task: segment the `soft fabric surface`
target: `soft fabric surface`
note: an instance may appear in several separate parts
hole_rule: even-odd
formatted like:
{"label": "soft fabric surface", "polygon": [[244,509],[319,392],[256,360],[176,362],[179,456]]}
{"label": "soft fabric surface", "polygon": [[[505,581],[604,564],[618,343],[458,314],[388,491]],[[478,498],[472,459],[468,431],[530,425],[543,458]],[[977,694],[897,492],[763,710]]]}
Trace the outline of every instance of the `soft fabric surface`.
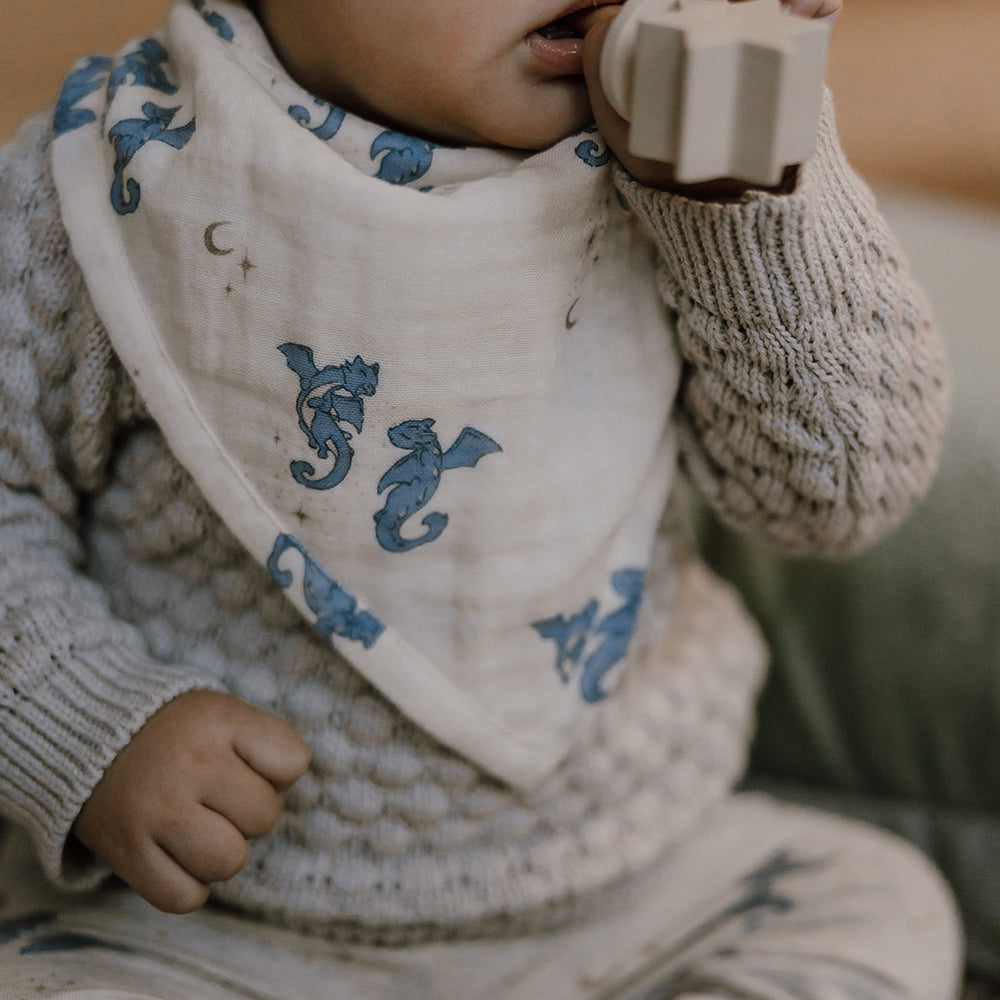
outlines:
{"label": "soft fabric surface", "polygon": [[388,950],[338,943],[249,921],[211,906],[181,919],[157,912],[114,884],[80,900],[39,884],[40,873],[17,840],[0,852],[0,883],[9,887],[7,902],[0,901],[0,977],[7,1000],[75,1000],[107,998],[110,987],[133,1000],[280,1000],[329,996],[334,982],[337,1000],[730,1000],[954,1000],[960,969],[959,934],[953,904],[936,872],[910,846],[875,829],[814,811],[784,805],[764,796],[734,796],[706,817],[695,836],[657,863],[623,895],[572,928],[511,939],[456,941]]}

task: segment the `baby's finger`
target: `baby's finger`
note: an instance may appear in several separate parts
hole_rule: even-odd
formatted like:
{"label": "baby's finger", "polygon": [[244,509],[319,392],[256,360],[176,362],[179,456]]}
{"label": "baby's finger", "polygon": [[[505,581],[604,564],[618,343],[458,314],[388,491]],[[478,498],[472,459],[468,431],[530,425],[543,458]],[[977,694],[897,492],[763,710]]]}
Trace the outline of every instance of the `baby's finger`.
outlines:
{"label": "baby's finger", "polygon": [[278,792],[284,791],[302,776],[308,768],[311,757],[311,749],[302,737],[287,723],[276,715],[248,706],[255,715],[235,730],[232,744],[235,751],[252,769],[269,781]]}
{"label": "baby's finger", "polygon": [[227,881],[235,876],[246,865],[249,855],[247,842],[236,827],[220,814],[206,807],[198,807],[180,822],[157,832],[156,842],[191,878],[202,884]]}
{"label": "baby's finger", "polygon": [[117,857],[105,857],[106,861],[117,876],[130,886],[151,905],[164,912],[174,914],[186,914],[199,909],[207,900],[209,893],[208,886],[194,877],[157,843],[149,839],[143,846],[126,852]]}
{"label": "baby's finger", "polygon": [[608,4],[601,6],[597,6],[581,9],[565,19],[584,36],[591,30],[601,24],[613,20],[621,10],[621,4]]}
{"label": "baby's finger", "polygon": [[[807,18],[818,18],[831,17],[835,21],[843,6],[843,0],[782,0],[782,8],[788,13]],[[729,0],[730,3],[752,2],[752,0]]]}
{"label": "baby's finger", "polygon": [[794,15],[809,18],[824,18],[829,17],[835,20],[843,6],[842,0],[785,0],[782,5],[785,10]]}
{"label": "baby's finger", "polygon": [[270,781],[248,765],[246,761],[234,754],[233,767],[214,776],[212,786],[204,790],[202,798],[203,805],[226,818],[244,837],[249,838],[262,836],[271,830],[281,812],[283,801],[282,796]]}

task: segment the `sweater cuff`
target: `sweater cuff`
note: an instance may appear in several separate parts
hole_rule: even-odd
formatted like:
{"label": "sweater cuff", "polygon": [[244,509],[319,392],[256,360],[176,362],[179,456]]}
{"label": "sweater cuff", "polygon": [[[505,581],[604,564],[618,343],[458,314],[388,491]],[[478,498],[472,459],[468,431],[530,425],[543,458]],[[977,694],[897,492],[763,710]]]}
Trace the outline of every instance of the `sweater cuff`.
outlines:
{"label": "sweater cuff", "polygon": [[161,663],[147,655],[139,634],[117,622],[112,625],[113,637],[97,645],[52,644],[52,636],[72,634],[56,609],[44,605],[23,620],[0,652],[20,681],[0,692],[0,741],[11,749],[5,756],[5,773],[0,774],[0,795],[10,819],[32,834],[45,874],[64,890],[94,889],[110,872],[89,850],[70,838],[70,828],[109,764],[155,711],[184,692],[201,688],[221,689],[219,682],[195,669]]}
{"label": "sweater cuff", "polygon": [[681,307],[684,299],[693,300],[711,313],[733,317],[740,328],[795,328],[807,302],[812,311],[840,301],[856,275],[870,271],[870,259],[885,250],[883,237],[871,231],[875,210],[874,197],[845,160],[836,131],[832,95],[825,89],[816,152],[802,168],[795,191],[786,195],[750,190],[737,202],[702,202],[641,186],[616,164],[614,181],[625,199],[650,230],[663,258],[662,291],[669,307]]}

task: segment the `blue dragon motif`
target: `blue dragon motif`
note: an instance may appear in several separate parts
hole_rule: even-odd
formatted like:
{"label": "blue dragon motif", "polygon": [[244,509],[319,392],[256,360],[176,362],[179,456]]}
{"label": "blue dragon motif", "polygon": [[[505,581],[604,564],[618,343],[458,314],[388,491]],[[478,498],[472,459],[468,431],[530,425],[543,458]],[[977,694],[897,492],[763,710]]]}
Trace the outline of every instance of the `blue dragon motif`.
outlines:
{"label": "blue dragon motif", "polygon": [[427,505],[437,490],[443,471],[463,467],[474,467],[483,455],[502,451],[501,446],[485,434],[471,427],[465,427],[450,448],[443,452],[437,434],[433,429],[434,419],[408,420],[389,429],[388,436],[391,443],[410,452],[394,464],[382,477],[377,488],[379,494],[392,485],[383,508],[374,515],[377,542],[387,551],[402,553],[439,538],[448,523],[448,515],[434,511],[421,520],[427,532],[415,538],[407,539],[402,536],[401,529],[407,519]]}
{"label": "blue dragon motif", "polygon": [[213,28],[224,41],[231,42],[235,36],[234,30],[228,20],[219,13],[208,10],[206,0],[193,0],[195,8],[205,21],[209,25]]}
{"label": "blue dragon motif", "polygon": [[328,575],[294,536],[281,533],[277,538],[267,562],[267,568],[275,582],[283,589],[288,589],[293,583],[292,571],[281,569],[279,565],[282,556],[290,549],[298,551],[304,560],[303,594],[307,604],[316,616],[316,628],[328,639],[335,635],[360,643],[367,649],[372,647],[385,629],[384,624],[368,611],[358,611],[357,600]]}
{"label": "blue dragon motif", "polygon": [[819,871],[829,868],[829,860],[824,858],[809,860],[797,858],[785,849],[779,849],[767,860],[743,878],[741,893],[727,905],[705,919],[689,933],[688,941],[706,940],[723,925],[736,919],[742,922],[745,933],[750,933],[765,925],[769,917],[787,914],[796,909],[797,901],[786,886],[779,889],[778,884],[789,876],[809,871]]}
{"label": "blue dragon motif", "polygon": [[[684,934],[684,947],[691,953],[704,953],[718,945],[720,931],[726,928],[740,927],[743,934],[751,934],[765,927],[775,918],[781,919],[801,906],[800,890],[789,877],[805,872],[816,872],[830,869],[829,858],[800,859],[784,849],[780,849],[761,865],[743,877],[741,886],[729,901],[723,900]],[[783,996],[815,996],[814,980],[807,981],[797,972],[785,969],[771,969],[763,973],[768,983],[780,987],[776,992]],[[837,994],[847,1000],[877,1000],[886,996],[885,987],[866,976],[863,984],[848,972],[849,979],[837,979]],[[649,979],[643,982],[649,987],[640,994],[645,998],[689,995],[682,987],[680,977],[689,983],[682,970],[671,973],[664,970],[665,979],[659,977],[655,987]],[[632,996],[640,996],[639,990],[634,990]]]}
{"label": "blue dragon motif", "polygon": [[585,660],[580,682],[581,693],[585,701],[593,703],[604,699],[607,695],[601,684],[608,671],[625,657],[633,634],[640,607],[644,589],[645,575],[641,569],[622,569],[613,574],[611,581],[613,590],[626,600],[620,608],[606,615],[593,631],[593,636],[603,636],[603,641]]}
{"label": "blue dragon motif", "polygon": [[315,98],[314,102],[317,107],[327,109],[326,117],[320,124],[313,126],[312,121],[312,112],[302,105],[291,105],[288,109],[288,113],[296,123],[309,131],[322,141],[326,141],[334,137],[338,132],[345,118],[345,111],[329,104],[320,98]]}
{"label": "blue dragon motif", "polygon": [[597,703],[608,696],[601,683],[609,671],[625,657],[633,634],[641,603],[645,581],[645,572],[638,569],[622,569],[612,574],[611,583],[613,590],[626,601],[623,605],[606,615],[594,626],[599,603],[592,599],[582,611],[568,618],[562,615],[534,622],[532,626],[542,637],[556,642],[556,670],[563,683],[568,683],[572,677],[568,666],[574,667],[579,664],[587,647],[593,645],[592,640],[604,637],[587,656],[580,677],[580,693],[587,703]]}
{"label": "blue dragon motif", "polygon": [[583,654],[590,631],[599,606],[597,600],[591,600],[582,611],[567,618],[560,614],[551,618],[536,622],[532,625],[542,637],[555,641],[557,649],[556,670],[563,683],[569,683],[571,668],[578,664]]}
{"label": "blue dragon motif", "polygon": [[437,144],[411,137],[392,131],[385,131],[376,136],[369,153],[373,161],[384,152],[376,177],[394,185],[403,185],[408,184],[424,176],[432,163],[434,149],[439,148]]}
{"label": "blue dragon motif", "polygon": [[[597,168],[606,165],[610,160],[612,155],[609,147],[605,143],[602,150],[602,141],[588,138],[578,143],[575,149],[576,156],[589,166]],[[596,124],[584,129],[582,134],[592,133],[596,134],[598,130]]]}
{"label": "blue dragon motif", "polygon": [[119,88],[127,84],[148,87],[166,95],[175,95],[179,88],[170,82],[163,67],[169,61],[169,54],[162,44],[154,38],[148,38],[139,43],[139,48],[126,53],[119,64],[114,67],[108,79],[108,104],[113,101]]}
{"label": "blue dragon motif", "polygon": [[112,65],[110,57],[94,56],[89,58],[69,75],[64,82],[54,112],[54,134],[56,138],[96,120],[96,116],[93,111],[75,106],[89,95],[100,89]]}
{"label": "blue dragon motif", "polygon": [[123,119],[110,129],[108,135],[115,152],[114,177],[111,188],[111,202],[118,215],[126,215],[135,212],[139,205],[141,197],[140,184],[133,178],[125,178],[124,173],[134,157],[144,145],[152,141],[159,141],[175,149],[183,148],[195,132],[195,119],[178,128],[169,128],[179,108],[162,108],[152,102],[145,102],[142,106],[143,118]]}
{"label": "blue dragon motif", "polygon": [[[321,369],[316,366],[311,348],[288,342],[277,348],[284,354],[288,367],[299,376],[300,388],[296,402],[299,424],[309,443],[320,459],[327,459],[331,448],[335,453],[334,465],[323,478],[313,478],[316,469],[308,462],[299,459],[291,463],[290,472],[297,483],[312,489],[331,489],[343,481],[351,467],[354,452],[349,443],[350,433],[340,426],[344,421],[361,434],[364,419],[363,396],[374,396],[377,389],[379,365],[366,363],[360,356],[341,365],[328,365]],[[311,421],[306,418],[306,406],[313,411]]]}

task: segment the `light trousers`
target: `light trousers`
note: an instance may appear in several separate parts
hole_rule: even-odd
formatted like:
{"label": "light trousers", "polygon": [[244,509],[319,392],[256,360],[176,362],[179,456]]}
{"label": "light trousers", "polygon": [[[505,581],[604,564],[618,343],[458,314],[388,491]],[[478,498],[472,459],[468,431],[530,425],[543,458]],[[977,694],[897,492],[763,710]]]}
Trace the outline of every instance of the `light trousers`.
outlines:
{"label": "light trousers", "polygon": [[958,921],[950,893],[933,867],[911,846],[873,828],[757,795],[737,795],[708,816],[694,836],[586,922],[526,938],[478,940],[389,948],[338,944],[277,928],[208,906],[187,917],[161,914],[119,884],[84,897],[67,897],[42,884],[17,833],[0,860],[0,1000],[468,1000],[932,1000],[953,1000],[959,989],[962,951]]}

